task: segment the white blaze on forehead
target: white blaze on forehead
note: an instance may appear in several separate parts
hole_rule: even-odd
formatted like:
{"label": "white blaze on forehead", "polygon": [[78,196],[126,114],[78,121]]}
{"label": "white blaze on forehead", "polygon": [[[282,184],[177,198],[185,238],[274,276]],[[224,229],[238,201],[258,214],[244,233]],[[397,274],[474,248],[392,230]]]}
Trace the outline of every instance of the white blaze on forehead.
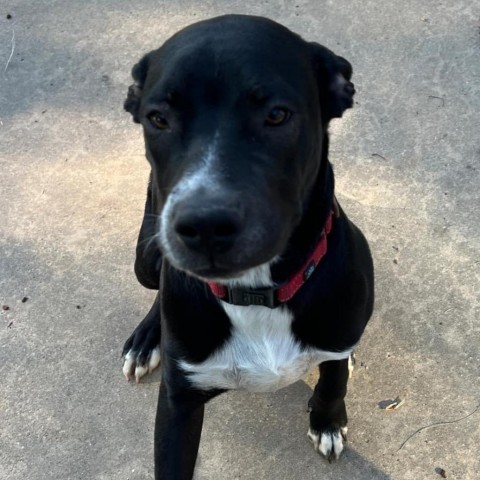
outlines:
{"label": "white blaze on forehead", "polygon": [[178,182],[173,191],[181,197],[202,187],[210,189],[211,188],[218,190],[220,186],[219,182],[218,167],[218,157],[219,133],[217,130],[214,135],[204,154],[201,159],[197,168],[189,173],[182,179]]}
{"label": "white blaze on forehead", "polygon": [[214,165],[218,155],[219,133],[220,132],[216,131],[213,137],[213,140],[208,147],[207,152],[204,158],[204,163],[207,168],[211,167]]}
{"label": "white blaze on forehead", "polygon": [[220,191],[222,187],[219,180],[218,169],[218,149],[220,134],[216,131],[204,154],[195,169],[185,174],[173,188],[169,194],[161,215],[159,225],[161,242],[168,256],[172,257],[172,250],[169,244],[167,232],[172,213],[176,205],[194,192],[205,189],[210,192],[215,191]]}

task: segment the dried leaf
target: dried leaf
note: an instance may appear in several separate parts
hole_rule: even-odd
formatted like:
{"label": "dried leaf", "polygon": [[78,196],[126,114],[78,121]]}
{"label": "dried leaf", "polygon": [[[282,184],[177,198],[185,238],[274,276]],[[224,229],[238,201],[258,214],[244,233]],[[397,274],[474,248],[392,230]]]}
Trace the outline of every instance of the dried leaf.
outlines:
{"label": "dried leaf", "polygon": [[400,398],[401,397],[396,397],[396,398],[392,400],[393,399],[384,400],[380,402],[378,404],[380,408],[386,411],[392,411],[397,410],[400,406],[404,404],[405,400]]}

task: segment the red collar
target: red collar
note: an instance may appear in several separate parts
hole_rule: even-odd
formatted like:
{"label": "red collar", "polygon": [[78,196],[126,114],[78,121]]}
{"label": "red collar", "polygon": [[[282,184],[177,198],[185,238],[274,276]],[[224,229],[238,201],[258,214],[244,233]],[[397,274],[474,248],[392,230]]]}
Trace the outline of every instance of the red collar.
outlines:
{"label": "red collar", "polygon": [[259,305],[274,308],[290,300],[310,277],[320,262],[327,252],[327,236],[330,232],[332,227],[332,217],[337,215],[338,208],[335,201],[334,209],[328,217],[320,239],[311,255],[300,270],[295,274],[285,283],[279,287],[250,289],[238,288],[232,288],[213,282],[208,283],[211,290],[214,295],[224,301],[231,304],[244,306],[253,305]]}

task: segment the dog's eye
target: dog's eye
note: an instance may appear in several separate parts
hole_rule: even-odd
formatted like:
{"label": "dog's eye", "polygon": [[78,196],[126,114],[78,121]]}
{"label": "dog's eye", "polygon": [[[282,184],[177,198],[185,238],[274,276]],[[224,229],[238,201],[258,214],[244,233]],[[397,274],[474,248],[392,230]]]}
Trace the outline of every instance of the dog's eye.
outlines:
{"label": "dog's eye", "polygon": [[155,128],[163,130],[168,129],[169,127],[168,121],[166,119],[161,113],[158,112],[154,112],[148,116],[149,119],[151,123]]}
{"label": "dog's eye", "polygon": [[271,126],[279,126],[287,122],[291,116],[291,112],[285,108],[279,107],[275,107],[270,111],[265,120],[265,124]]}

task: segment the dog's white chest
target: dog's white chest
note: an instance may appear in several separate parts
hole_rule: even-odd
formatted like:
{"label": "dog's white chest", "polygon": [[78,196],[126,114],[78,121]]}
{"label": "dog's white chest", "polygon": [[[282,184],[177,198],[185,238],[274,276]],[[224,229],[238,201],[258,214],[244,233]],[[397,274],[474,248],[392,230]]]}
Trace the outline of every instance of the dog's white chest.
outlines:
{"label": "dog's white chest", "polygon": [[196,387],[203,389],[243,389],[256,392],[275,391],[297,381],[315,365],[327,360],[347,358],[351,350],[340,352],[331,352],[313,349],[305,349],[296,341],[291,332],[292,315],[286,306],[271,309],[259,306],[235,306],[221,302],[233,325],[232,336],[222,348],[215,352],[204,362],[197,364],[181,361],[180,366],[187,373],[190,380]]}

